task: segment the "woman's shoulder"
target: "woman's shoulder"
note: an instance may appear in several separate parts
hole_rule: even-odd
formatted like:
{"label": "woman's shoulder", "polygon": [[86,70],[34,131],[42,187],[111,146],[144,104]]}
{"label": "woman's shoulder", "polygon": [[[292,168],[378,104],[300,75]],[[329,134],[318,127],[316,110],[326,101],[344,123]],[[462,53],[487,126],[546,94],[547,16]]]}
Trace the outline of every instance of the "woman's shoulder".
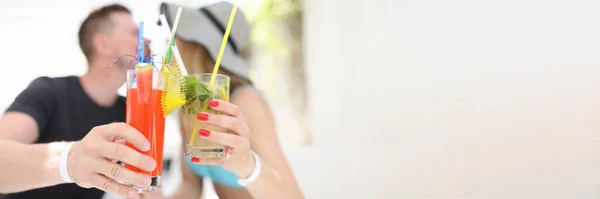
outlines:
{"label": "woman's shoulder", "polygon": [[239,96],[245,96],[242,98],[247,98],[248,96],[246,95],[261,95],[261,94],[256,88],[251,85],[241,85],[243,86],[239,86],[230,92],[230,98],[234,103],[236,100],[240,100]]}
{"label": "woman's shoulder", "polygon": [[231,102],[241,107],[242,109],[242,106],[251,106],[268,107],[267,101],[262,94],[262,93],[253,87],[249,86],[246,86],[238,88],[233,92],[232,93],[231,98]]}
{"label": "woman's shoulder", "polygon": [[262,118],[266,119],[272,117],[272,113],[269,105],[267,101],[264,97],[261,92],[256,89],[252,87],[244,87],[236,89],[236,94],[232,95],[231,102],[238,106],[244,116],[249,120],[249,117],[256,118]]}

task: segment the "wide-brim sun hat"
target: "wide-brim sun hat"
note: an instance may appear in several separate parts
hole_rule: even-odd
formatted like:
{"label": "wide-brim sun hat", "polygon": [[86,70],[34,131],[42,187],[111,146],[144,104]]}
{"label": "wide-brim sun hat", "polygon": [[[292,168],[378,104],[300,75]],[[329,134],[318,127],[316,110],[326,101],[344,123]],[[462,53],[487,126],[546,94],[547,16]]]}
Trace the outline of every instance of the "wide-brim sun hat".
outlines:
{"label": "wide-brim sun hat", "polygon": [[[167,3],[162,3],[160,7],[160,14],[164,14],[171,28],[175,19],[178,8],[182,7],[182,10],[176,34],[179,39],[200,44],[206,49],[210,57],[216,61],[226,29],[233,6],[233,4],[226,2],[219,2],[210,4],[194,9]],[[232,25],[226,47],[222,56],[220,68],[249,81],[248,67],[240,55],[240,50],[248,48],[250,37],[250,28],[246,18],[242,11],[238,8]]]}

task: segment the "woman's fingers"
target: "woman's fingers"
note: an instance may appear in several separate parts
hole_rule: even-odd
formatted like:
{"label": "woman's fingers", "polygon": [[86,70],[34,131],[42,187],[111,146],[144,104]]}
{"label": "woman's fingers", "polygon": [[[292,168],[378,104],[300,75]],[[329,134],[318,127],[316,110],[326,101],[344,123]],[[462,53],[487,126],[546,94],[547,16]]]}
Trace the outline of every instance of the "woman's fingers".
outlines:
{"label": "woman's fingers", "polygon": [[231,116],[225,115],[221,115],[203,112],[203,113],[198,114],[198,119],[202,122],[212,125],[227,129],[237,134],[245,137],[248,136],[248,131],[249,131],[247,127],[243,121],[237,118]]}
{"label": "woman's fingers", "polygon": [[244,138],[238,135],[234,134],[223,133],[223,132],[210,131],[206,129],[200,129],[199,134],[202,137],[207,140],[215,143],[224,145],[229,146],[235,149],[249,148],[249,142]]}
{"label": "woman's fingers", "polygon": [[239,117],[241,116],[241,112],[238,106],[234,104],[221,100],[215,99],[213,99],[209,101],[209,107],[210,105],[212,109],[220,112],[227,115],[234,117]]}
{"label": "woman's fingers", "polygon": [[229,156],[227,156],[223,158],[205,158],[201,159],[196,157],[192,157],[191,162],[196,163],[194,164],[211,165],[221,165],[221,166],[225,163],[232,157]]}

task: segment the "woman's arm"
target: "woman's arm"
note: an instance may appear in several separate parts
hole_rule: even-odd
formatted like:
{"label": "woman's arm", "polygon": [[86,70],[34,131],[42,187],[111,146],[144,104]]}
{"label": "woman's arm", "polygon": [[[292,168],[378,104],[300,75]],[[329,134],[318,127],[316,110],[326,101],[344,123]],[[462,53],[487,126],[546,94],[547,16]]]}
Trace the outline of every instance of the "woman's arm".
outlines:
{"label": "woman's arm", "polygon": [[173,194],[167,197],[165,197],[161,191],[154,192],[141,194],[136,198],[147,199],[200,199],[202,195],[203,187],[203,179],[195,174],[190,168],[184,158],[183,153],[181,153],[180,163],[182,174],[182,181],[177,188]]}
{"label": "woman's arm", "polygon": [[[203,189],[203,179],[195,174],[189,166],[185,159],[183,152],[185,145],[182,144],[182,151],[180,154],[180,166],[182,173],[182,181],[178,188],[173,195],[169,196],[168,199],[183,199],[187,198],[194,199],[198,199],[201,197]],[[181,111],[177,111],[176,114],[179,118],[179,126],[183,126],[182,118],[183,114]],[[183,132],[180,132],[181,136],[183,136]]]}
{"label": "woman's arm", "polygon": [[[201,180],[199,184],[193,183],[189,183],[189,181],[183,181],[173,195],[172,195],[166,198],[171,199],[198,199],[201,197],[202,193],[202,183]],[[162,198],[162,196],[160,197],[156,197],[158,198]],[[157,192],[161,194],[163,193]],[[153,197],[149,197],[147,198],[151,198]],[[200,179],[202,178],[197,178]]]}
{"label": "woman's arm", "polygon": [[[246,89],[240,91],[233,102],[238,105],[245,118],[251,133],[250,139],[251,147],[260,157],[262,165],[260,174],[258,178],[246,188],[247,192],[254,198],[258,199],[273,198],[284,198],[288,199],[299,198],[303,198],[303,196],[292,171],[288,164],[279,144],[273,115],[265,100],[259,94],[252,90]],[[220,198],[227,199],[247,198],[248,194],[236,189],[218,185],[215,185],[216,191]],[[250,173],[255,168],[248,168]]]}

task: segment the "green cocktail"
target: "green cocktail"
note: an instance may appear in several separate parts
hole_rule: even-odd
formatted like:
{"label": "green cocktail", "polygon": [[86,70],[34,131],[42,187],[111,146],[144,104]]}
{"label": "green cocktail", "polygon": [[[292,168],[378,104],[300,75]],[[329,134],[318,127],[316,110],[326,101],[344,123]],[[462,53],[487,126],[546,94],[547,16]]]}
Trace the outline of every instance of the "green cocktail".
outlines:
{"label": "green cocktail", "polygon": [[189,157],[206,158],[220,158],[225,157],[225,146],[205,140],[200,136],[198,136],[200,128],[216,132],[228,132],[228,130],[223,128],[203,123],[198,120],[198,114],[204,112],[215,114],[223,114],[212,109],[209,105],[209,101],[213,99],[217,99],[225,101],[229,101],[230,81],[230,77],[218,74],[211,89],[209,84],[212,73],[202,73],[189,75],[185,77],[186,103],[182,106],[183,116],[182,120],[183,128],[184,154]]}

